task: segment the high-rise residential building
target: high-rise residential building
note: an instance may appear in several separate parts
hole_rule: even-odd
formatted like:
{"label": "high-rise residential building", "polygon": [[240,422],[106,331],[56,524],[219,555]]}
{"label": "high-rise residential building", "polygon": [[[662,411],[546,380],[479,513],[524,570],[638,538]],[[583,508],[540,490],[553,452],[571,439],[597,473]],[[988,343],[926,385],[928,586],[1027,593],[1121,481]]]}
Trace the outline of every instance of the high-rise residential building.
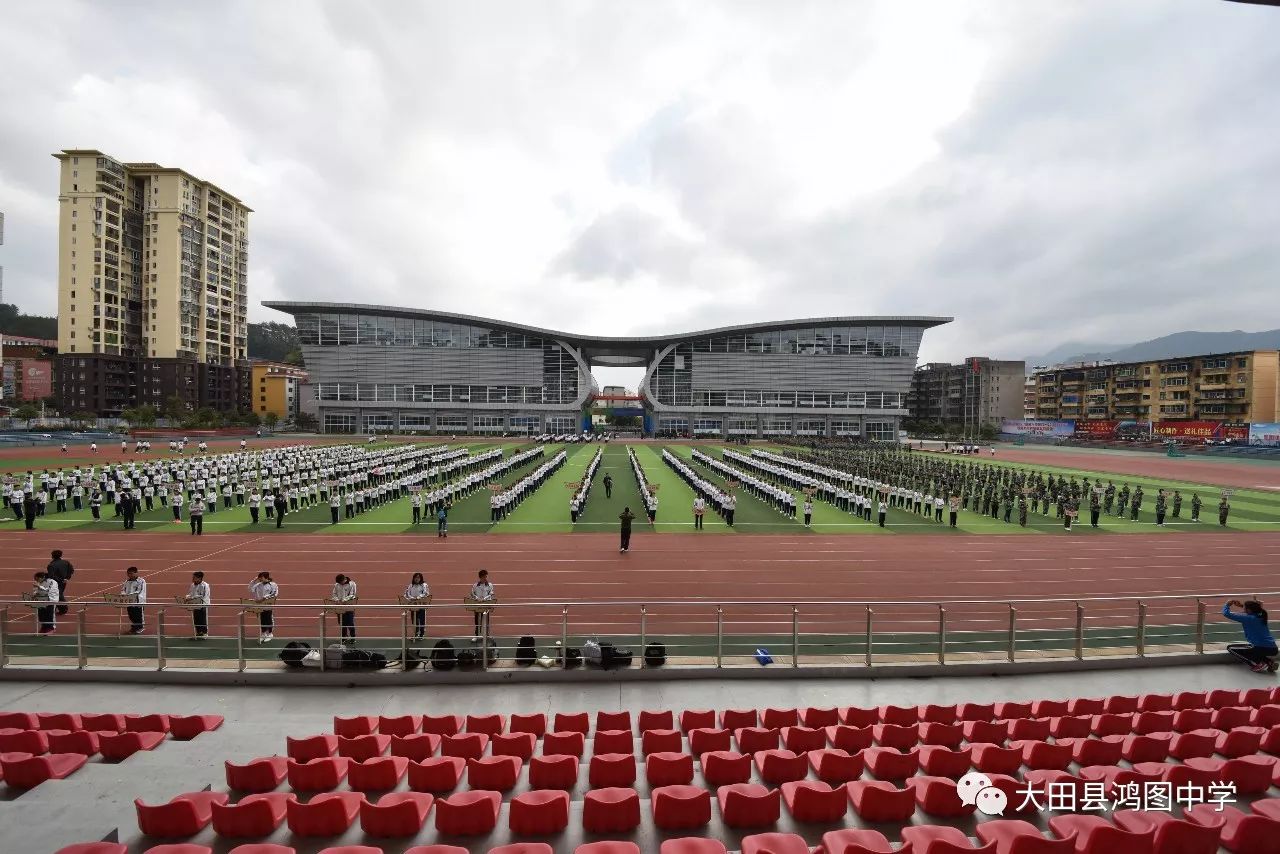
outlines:
{"label": "high-rise residential building", "polygon": [[908,404],[911,418],[917,421],[935,421],[977,429],[985,425],[999,426],[1002,420],[1023,418],[1024,404],[1025,363],[1021,361],[1004,361],[981,357],[968,357],[963,364],[930,363],[917,367],[913,375]]}
{"label": "high-rise residential building", "polygon": [[252,365],[253,411],[261,417],[273,412],[281,421],[293,421],[299,413],[302,400],[302,389],[310,376],[305,369],[288,364],[255,359]]}
{"label": "high-rise residential building", "polygon": [[210,407],[224,411],[250,409],[250,368],[247,353],[247,297],[248,207],[235,196],[181,169],[150,163],[123,163],[97,150],[68,149],[54,155],[60,162],[59,217],[59,349],[56,391],[64,410],[113,414],[126,407],[149,404],[158,408],[175,395],[191,408]]}

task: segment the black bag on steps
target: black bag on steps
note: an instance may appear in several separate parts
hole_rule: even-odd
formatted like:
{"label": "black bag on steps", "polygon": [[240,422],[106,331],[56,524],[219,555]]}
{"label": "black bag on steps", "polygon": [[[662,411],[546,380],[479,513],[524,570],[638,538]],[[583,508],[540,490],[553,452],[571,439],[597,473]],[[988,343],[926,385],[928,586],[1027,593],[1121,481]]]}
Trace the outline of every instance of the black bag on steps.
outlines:
{"label": "black bag on steps", "polygon": [[518,664],[527,666],[532,664],[537,659],[537,651],[535,647],[535,639],[531,636],[526,635],[519,638],[515,655],[515,659]]}
{"label": "black bag on steps", "polygon": [[664,665],[666,660],[666,649],[663,643],[654,641],[647,644],[644,651],[644,659],[647,666],[656,667]]}

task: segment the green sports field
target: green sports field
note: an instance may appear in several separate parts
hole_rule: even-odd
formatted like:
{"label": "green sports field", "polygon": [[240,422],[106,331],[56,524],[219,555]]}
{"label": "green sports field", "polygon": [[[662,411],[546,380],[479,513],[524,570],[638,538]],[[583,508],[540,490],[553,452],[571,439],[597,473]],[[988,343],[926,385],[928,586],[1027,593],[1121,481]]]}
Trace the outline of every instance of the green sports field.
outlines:
{"label": "green sports field", "polygon": [[[449,533],[562,533],[615,531],[624,506],[637,515],[636,529],[648,528],[639,491],[628,460],[626,444],[549,446],[545,456],[505,475],[503,482],[510,485],[564,448],[568,462],[501,522],[491,522],[487,490],[480,489],[454,503],[449,513]],[[1010,523],[962,510],[957,529],[899,509],[890,509],[885,529],[815,499],[812,528],[785,515],[741,489],[733,528],[710,511],[704,518],[705,534],[736,535],[753,533],[894,535],[906,533],[965,534],[1010,534],[1064,532],[1062,521],[1033,511],[1025,528],[1018,526],[1016,510]],[[979,464],[1030,469],[1142,486],[1148,497],[1137,520],[1104,515],[1099,530],[1089,528],[1085,510],[1072,533],[1098,534],[1160,531],[1172,534],[1224,530],[1217,523],[1217,486],[1052,466],[1035,466],[983,458]],[[234,506],[205,514],[204,527],[209,532],[377,534],[381,533],[418,533],[435,536],[434,518],[414,526],[407,496],[332,525],[328,506],[317,506],[288,514],[281,529],[263,513],[257,526],[251,524],[247,508]],[[661,458],[663,448],[670,450],[706,479],[720,484],[721,477],[692,460],[692,446],[679,444],[647,443],[632,445],[658,500],[657,533],[692,532],[694,493]],[[1239,489],[1232,492],[1229,531],[1280,531],[1280,492]],[[93,521],[88,510],[49,514],[36,520],[38,530],[110,531],[123,529],[112,507],[104,507],[102,520]],[[569,499],[597,449],[604,453],[588,503],[576,523],[569,521]],[[1154,497],[1160,488],[1182,490],[1184,501],[1181,519],[1168,518],[1163,529],[1154,525]],[[157,507],[137,515],[137,531],[179,531],[169,508]],[[506,456],[528,445],[511,443],[469,445],[473,453],[499,446]],[[1196,490],[1204,502],[1200,523],[1190,522],[1190,500]],[[21,525],[6,508],[0,531],[20,529]],[[613,476],[613,496],[606,496],[602,480],[607,473]],[[700,449],[717,458],[723,450],[720,446],[700,445]],[[28,467],[42,468],[34,458]]]}

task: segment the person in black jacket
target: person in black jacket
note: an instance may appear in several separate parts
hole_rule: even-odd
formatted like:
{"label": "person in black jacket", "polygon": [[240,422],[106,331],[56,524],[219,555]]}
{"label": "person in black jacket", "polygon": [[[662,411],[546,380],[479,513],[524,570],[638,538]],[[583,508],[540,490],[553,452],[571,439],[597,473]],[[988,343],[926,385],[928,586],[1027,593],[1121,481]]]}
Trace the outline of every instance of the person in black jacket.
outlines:
{"label": "person in black jacket", "polygon": [[57,607],[57,613],[61,616],[69,612],[66,604],[66,586],[74,573],[74,569],[71,563],[63,558],[63,551],[54,549],[51,554],[51,560],[46,569],[47,575],[56,581],[59,592],[59,603]]}
{"label": "person in black jacket", "polygon": [[24,496],[23,504],[25,527],[26,530],[35,530],[35,519],[38,508],[38,504],[33,492],[29,491]]}
{"label": "person in black jacket", "polygon": [[124,529],[129,530],[134,528],[136,514],[138,507],[138,503],[131,493],[126,492],[121,499],[121,508],[123,519],[123,525]]}
{"label": "person in black jacket", "polygon": [[277,489],[274,496],[274,505],[276,520],[276,528],[279,529],[282,525],[283,520],[287,510],[287,503],[284,493]]}

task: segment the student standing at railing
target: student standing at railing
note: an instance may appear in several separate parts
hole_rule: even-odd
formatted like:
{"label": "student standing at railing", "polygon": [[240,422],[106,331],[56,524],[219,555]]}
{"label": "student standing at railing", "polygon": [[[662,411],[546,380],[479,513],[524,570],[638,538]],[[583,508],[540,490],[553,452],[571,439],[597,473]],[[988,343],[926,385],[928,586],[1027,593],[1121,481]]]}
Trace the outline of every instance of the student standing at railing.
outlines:
{"label": "student standing at railing", "polygon": [[[404,592],[405,599],[412,600],[424,599],[430,595],[430,590],[421,572],[417,572],[412,575],[410,583]],[[419,640],[425,636],[426,608],[417,608],[412,611],[414,630],[414,637]]]}
{"label": "student standing at railing", "polygon": [[[343,574],[337,574],[331,593],[330,601],[335,604],[341,604],[358,599],[357,585],[351,578]],[[341,610],[339,614],[339,622],[342,642],[354,641],[356,636],[355,617],[355,610]]]}
{"label": "student standing at railing", "polygon": [[66,614],[69,608],[65,605],[66,597],[66,587],[74,573],[74,569],[71,563],[63,558],[63,551],[54,549],[51,553],[51,562],[47,565],[46,570],[48,577],[57,583],[58,595],[57,600],[59,604],[56,609],[58,614]]}
{"label": "student standing at railing", "polygon": [[33,598],[50,603],[36,609],[38,625],[38,631],[41,635],[53,633],[56,629],[55,609],[59,599],[57,582],[44,571],[39,571],[34,574]]}
{"label": "student standing at railing", "polygon": [[[477,602],[490,602],[496,600],[496,593],[494,585],[488,579],[488,570],[480,569],[477,580],[473,585],[470,591],[470,598]],[[473,641],[478,642],[482,633],[487,637],[489,629],[489,613],[477,610],[473,614],[475,630]]]}
{"label": "student standing at railing", "polygon": [[186,598],[187,604],[198,604],[202,607],[191,608],[195,640],[202,640],[208,637],[208,614],[207,607],[211,602],[211,589],[208,583],[204,581],[204,572],[197,571],[192,574],[192,581]]}
{"label": "student standing at railing", "polygon": [[[272,580],[269,572],[263,570],[248,587],[254,602],[261,603],[277,599],[279,590],[278,585]],[[261,632],[259,643],[263,644],[273,640],[274,621],[273,612],[269,606],[259,612]]]}
{"label": "student standing at railing", "polygon": [[139,577],[139,569],[135,566],[131,566],[126,569],[126,579],[121,588],[121,595],[136,596],[136,604],[128,605],[126,610],[131,623],[130,634],[135,635],[142,634],[144,630],[144,610],[142,606],[146,603],[146,591],[147,585],[145,579]]}

